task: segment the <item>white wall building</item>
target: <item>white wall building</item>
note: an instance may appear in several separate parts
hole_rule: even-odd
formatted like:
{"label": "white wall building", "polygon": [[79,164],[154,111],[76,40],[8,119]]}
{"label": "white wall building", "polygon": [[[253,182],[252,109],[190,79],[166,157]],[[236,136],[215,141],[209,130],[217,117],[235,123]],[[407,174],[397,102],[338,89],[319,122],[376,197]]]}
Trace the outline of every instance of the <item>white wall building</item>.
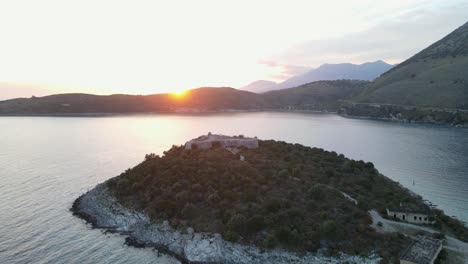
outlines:
{"label": "white wall building", "polygon": [[411,223],[418,224],[432,224],[433,222],[431,219],[431,213],[428,209],[427,211],[423,210],[416,210],[400,207],[396,208],[387,208],[387,215],[392,218]]}

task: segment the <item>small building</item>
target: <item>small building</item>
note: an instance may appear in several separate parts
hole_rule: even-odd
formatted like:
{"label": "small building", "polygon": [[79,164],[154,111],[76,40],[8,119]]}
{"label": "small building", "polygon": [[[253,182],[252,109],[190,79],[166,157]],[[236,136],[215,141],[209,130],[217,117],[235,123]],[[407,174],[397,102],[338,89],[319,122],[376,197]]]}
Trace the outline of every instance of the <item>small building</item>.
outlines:
{"label": "small building", "polygon": [[400,257],[400,264],[433,264],[442,249],[442,240],[437,239],[425,236],[417,236]]}
{"label": "small building", "polygon": [[200,149],[208,149],[217,147],[224,148],[235,148],[239,147],[252,148],[259,148],[259,143],[257,138],[250,138],[242,136],[243,135],[237,136],[231,136],[219,135],[208,133],[207,135],[203,135],[197,138],[193,139],[189,141],[185,144],[185,149],[191,149],[195,148]]}
{"label": "small building", "polygon": [[398,207],[392,208],[387,208],[386,211],[387,211],[387,215],[392,218],[397,219],[411,223],[418,224],[433,224],[432,218],[432,214],[430,210],[431,209],[418,209],[406,208],[402,206]]}

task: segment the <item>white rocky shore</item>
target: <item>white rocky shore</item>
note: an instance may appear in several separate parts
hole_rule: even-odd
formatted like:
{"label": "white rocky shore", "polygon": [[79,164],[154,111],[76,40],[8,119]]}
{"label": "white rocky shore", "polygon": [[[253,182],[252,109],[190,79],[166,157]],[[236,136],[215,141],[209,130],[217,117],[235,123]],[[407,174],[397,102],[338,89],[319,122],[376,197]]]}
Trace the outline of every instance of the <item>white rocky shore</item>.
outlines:
{"label": "white rocky shore", "polygon": [[119,204],[115,198],[111,196],[104,183],[98,185],[93,189],[76,200],[71,210],[77,215],[89,222],[95,227],[119,232],[128,236],[127,241],[136,246],[145,246],[154,247],[159,250],[175,257],[184,263],[240,263],[244,264],[276,263],[280,264],[293,263],[365,263],[379,263],[381,257],[374,255],[367,258],[342,254],[338,257],[328,257],[318,254],[309,253],[300,255],[282,250],[262,250],[256,247],[243,245],[224,241],[219,234],[196,233],[190,228],[185,232],[174,230],[166,221],[161,224],[151,223],[149,217],[143,213],[128,209]]}

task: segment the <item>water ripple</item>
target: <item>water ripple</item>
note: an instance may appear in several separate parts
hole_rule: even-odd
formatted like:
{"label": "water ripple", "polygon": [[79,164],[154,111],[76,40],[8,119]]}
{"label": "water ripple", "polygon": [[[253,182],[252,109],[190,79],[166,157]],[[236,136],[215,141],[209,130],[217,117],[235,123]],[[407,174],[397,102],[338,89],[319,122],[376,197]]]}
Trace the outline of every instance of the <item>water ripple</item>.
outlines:
{"label": "water ripple", "polygon": [[[82,220],[72,216],[69,210],[74,199],[97,184],[116,175],[142,161],[144,155],[151,152],[160,154],[174,143],[180,143],[210,131],[227,134],[242,134],[297,143],[333,150],[352,158],[372,161],[381,172],[436,204],[450,214],[468,222],[468,129],[456,129],[432,126],[420,126],[394,123],[347,119],[332,115],[289,113],[233,113],[206,115],[162,115],[102,118],[0,117],[1,137],[0,145],[0,263],[179,263],[171,257],[157,255],[154,250],[125,247],[122,236],[104,233],[89,228]],[[24,134],[17,131],[29,131]]]}

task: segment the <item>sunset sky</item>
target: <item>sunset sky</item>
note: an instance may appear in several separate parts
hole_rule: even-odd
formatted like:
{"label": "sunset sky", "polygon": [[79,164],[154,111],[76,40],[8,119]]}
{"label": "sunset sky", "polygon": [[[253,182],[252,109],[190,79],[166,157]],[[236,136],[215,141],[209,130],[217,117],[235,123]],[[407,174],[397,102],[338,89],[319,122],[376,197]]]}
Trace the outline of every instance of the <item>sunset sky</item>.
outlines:
{"label": "sunset sky", "polygon": [[449,33],[467,21],[468,1],[444,0],[436,1],[416,0],[310,1],[241,1],[202,0],[192,1],[127,1],[111,0],[107,1],[91,0],[69,1],[59,0],[7,1],[0,0],[0,100],[14,97],[69,92],[82,92],[100,94],[120,93],[145,94],[176,91],[203,86],[223,86],[240,87],[254,80],[263,79],[279,81],[325,63],[339,63],[346,62],[359,63],[381,59],[389,63],[398,63]]}

